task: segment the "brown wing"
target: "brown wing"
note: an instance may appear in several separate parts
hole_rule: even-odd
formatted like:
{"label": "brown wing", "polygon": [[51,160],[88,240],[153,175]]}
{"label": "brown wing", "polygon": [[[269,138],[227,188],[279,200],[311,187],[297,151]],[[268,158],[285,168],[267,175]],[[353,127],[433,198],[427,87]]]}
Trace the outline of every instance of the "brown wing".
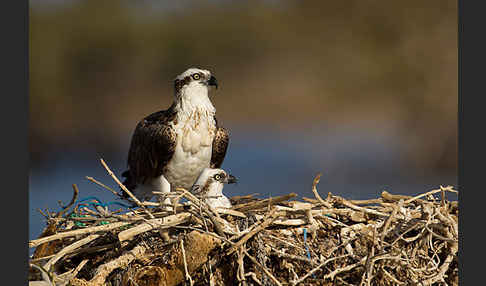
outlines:
{"label": "brown wing", "polygon": [[129,189],[134,187],[140,183],[144,183],[149,179],[160,176],[163,172],[164,168],[172,157],[175,150],[176,142],[176,133],[168,123],[172,121],[176,116],[172,105],[168,110],[156,112],[148,116],[139,122],[132,137],[128,157],[128,164],[129,170],[123,174],[126,178],[126,185]]}
{"label": "brown wing", "polygon": [[[229,134],[228,130],[222,127],[217,127],[216,133],[212,144],[212,150],[211,165],[210,163],[211,168],[220,168],[223,162],[227,149],[229,142]],[[219,126],[217,125],[217,121],[216,120],[216,125]]]}

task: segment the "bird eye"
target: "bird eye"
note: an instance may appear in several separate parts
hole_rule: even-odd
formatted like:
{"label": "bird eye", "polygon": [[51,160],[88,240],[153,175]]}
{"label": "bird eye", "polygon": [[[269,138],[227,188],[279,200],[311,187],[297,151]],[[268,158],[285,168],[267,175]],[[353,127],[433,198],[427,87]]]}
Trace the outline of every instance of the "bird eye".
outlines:
{"label": "bird eye", "polygon": [[219,181],[221,179],[221,175],[220,174],[216,174],[214,177],[214,179]]}
{"label": "bird eye", "polygon": [[193,79],[195,80],[199,80],[200,78],[200,74],[196,73],[197,74],[192,75]]}

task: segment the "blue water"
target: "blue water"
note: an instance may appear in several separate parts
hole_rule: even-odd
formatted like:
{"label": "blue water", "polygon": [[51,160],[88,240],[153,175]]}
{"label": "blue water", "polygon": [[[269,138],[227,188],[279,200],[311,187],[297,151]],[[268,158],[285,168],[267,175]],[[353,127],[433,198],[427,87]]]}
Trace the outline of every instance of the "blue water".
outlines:
{"label": "blue water", "polygon": [[[323,197],[329,192],[353,199],[375,198],[384,190],[394,193],[405,194],[416,194],[447,185],[457,186],[457,177],[453,174],[429,174],[409,167],[404,159],[404,147],[401,139],[381,132],[372,133],[368,130],[353,129],[337,131],[329,130],[318,136],[311,133],[298,133],[270,132],[266,130],[247,132],[243,130],[232,132],[231,144],[222,168],[239,178],[238,184],[225,186],[224,192],[229,196],[259,193],[261,197],[275,196],[294,192],[302,196],[313,197],[311,189],[313,178],[319,172],[324,173],[317,188]],[[98,154],[92,151],[79,149],[74,151],[61,151],[53,156],[48,165],[40,169],[31,169],[29,193],[29,239],[36,239],[45,226],[45,219],[37,210],[47,208],[52,211],[60,211],[58,200],[66,205],[72,198],[72,184],[77,184],[80,191],[79,198],[95,196],[105,202],[114,201],[114,196],[108,191],[84,178],[90,176],[117,190],[115,182],[108,175],[100,163],[99,158],[103,158],[118,177],[125,168],[126,154]]]}

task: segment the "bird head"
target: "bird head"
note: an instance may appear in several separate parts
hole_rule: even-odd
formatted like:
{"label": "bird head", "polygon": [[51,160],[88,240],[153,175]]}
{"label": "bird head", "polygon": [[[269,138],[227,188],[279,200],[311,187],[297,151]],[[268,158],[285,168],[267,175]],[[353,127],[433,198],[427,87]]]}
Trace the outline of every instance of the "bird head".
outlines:
{"label": "bird head", "polygon": [[192,91],[191,94],[195,92],[196,94],[201,92],[205,92],[207,94],[208,89],[213,86],[216,88],[218,87],[218,83],[215,77],[207,70],[196,68],[190,68],[185,71],[176,77],[174,81],[174,88],[176,97],[179,97],[188,92],[186,91]]}
{"label": "bird head", "polygon": [[234,176],[221,169],[207,168],[205,168],[200,174],[196,182],[196,185],[200,185],[202,186],[208,183],[232,184],[237,182],[237,178]]}

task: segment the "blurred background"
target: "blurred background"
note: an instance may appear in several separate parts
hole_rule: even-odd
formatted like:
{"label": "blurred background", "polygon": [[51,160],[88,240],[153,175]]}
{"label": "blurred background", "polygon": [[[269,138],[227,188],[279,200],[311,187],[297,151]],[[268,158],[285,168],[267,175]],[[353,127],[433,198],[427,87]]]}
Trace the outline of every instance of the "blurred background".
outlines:
{"label": "blurred background", "polygon": [[375,198],[384,190],[402,194],[417,194],[444,185],[457,186],[457,2],[450,0],[287,1],[283,0],[251,1],[180,1],[31,0],[30,5],[30,223],[30,239],[36,238],[46,224],[38,209],[59,210],[58,199],[67,205],[72,195],[71,184],[78,184],[80,197],[95,196],[104,201],[114,201],[113,194],[84,179],[88,175],[118,190],[99,162],[102,157],[119,177],[124,169],[131,136],[137,122],[146,115],[168,107],[173,99],[172,82],[176,75],[193,66],[211,70],[221,85],[212,95],[219,122],[231,131],[231,140],[223,168],[239,178],[239,184],[225,187],[228,196],[259,193],[263,198],[293,192],[312,198],[311,182],[317,173],[323,173],[318,189],[323,197],[329,192],[353,199]]}

